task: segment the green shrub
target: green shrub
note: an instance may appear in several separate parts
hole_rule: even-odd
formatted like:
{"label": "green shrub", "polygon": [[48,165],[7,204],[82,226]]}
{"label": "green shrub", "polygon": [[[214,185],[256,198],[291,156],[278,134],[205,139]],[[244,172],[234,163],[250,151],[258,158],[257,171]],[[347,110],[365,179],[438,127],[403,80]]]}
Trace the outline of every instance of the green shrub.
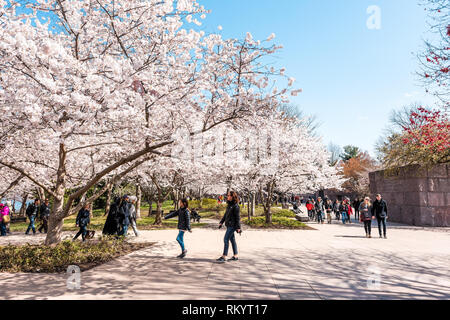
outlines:
{"label": "green shrub", "polygon": [[273,213],[273,217],[280,217],[295,218],[295,213],[289,210],[283,209],[278,209],[280,210],[275,210]]}
{"label": "green shrub", "polygon": [[65,272],[69,265],[78,265],[82,271],[92,267],[111,260],[117,257],[150,245],[149,243],[129,243],[121,239],[102,238],[101,240],[84,242],[78,241],[64,241],[55,246],[33,245],[28,244],[19,246],[11,245],[0,247],[0,272],[40,272],[44,273]]}
{"label": "green shrub", "polygon": [[261,228],[274,228],[297,229],[308,229],[309,227],[303,223],[299,221],[291,219],[287,217],[283,217],[272,215],[272,224],[267,224],[265,221],[265,217],[254,217],[250,220],[247,218],[243,219],[244,223],[252,227]]}
{"label": "green shrub", "polygon": [[189,203],[189,207],[192,208],[201,208],[202,206],[201,201],[199,200],[190,200]]}

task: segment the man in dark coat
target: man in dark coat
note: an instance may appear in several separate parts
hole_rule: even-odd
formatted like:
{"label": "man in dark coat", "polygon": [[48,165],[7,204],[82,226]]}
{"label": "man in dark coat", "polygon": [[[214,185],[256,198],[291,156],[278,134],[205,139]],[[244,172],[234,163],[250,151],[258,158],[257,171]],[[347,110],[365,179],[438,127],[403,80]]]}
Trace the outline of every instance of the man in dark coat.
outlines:
{"label": "man in dark coat", "polygon": [[39,216],[40,206],[40,201],[39,199],[35,199],[34,203],[30,204],[27,208],[26,210],[26,214],[30,221],[30,222],[25,234],[28,235],[31,229],[33,232],[33,234],[36,234],[35,223],[35,218]]}
{"label": "man in dark coat", "polygon": [[41,225],[38,230],[41,234],[42,232],[42,228],[46,234],[48,231],[48,221],[50,213],[50,210],[49,199],[45,199],[44,203],[41,205],[40,210],[40,215]]}
{"label": "man in dark coat", "polygon": [[84,243],[86,237],[87,231],[87,226],[89,225],[90,221],[90,215],[89,204],[85,204],[81,210],[79,212],[76,219],[76,225],[79,226],[80,230],[79,231],[73,239],[74,242],[80,235],[82,235],[82,239]]}
{"label": "man in dark coat", "polygon": [[[387,239],[386,232],[386,221],[388,217],[387,204],[385,200],[384,201],[379,193],[376,197],[376,201],[374,201],[372,208],[372,215],[376,217],[377,219],[380,238],[385,237],[383,238]],[[383,229],[382,230],[381,225],[383,225]],[[382,233],[383,230],[383,235]]]}

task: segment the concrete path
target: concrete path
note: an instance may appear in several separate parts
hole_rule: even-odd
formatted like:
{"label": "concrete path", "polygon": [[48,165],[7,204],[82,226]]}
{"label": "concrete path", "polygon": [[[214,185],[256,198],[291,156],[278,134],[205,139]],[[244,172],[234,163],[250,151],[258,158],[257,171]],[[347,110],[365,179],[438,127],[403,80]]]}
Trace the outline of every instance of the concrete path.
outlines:
{"label": "concrete path", "polygon": [[[67,274],[2,274],[0,281],[0,296],[4,299],[230,299],[286,299],[290,300],[309,299],[450,299],[450,229],[427,229],[396,225],[387,230],[389,239],[365,238],[363,228],[360,224],[344,225],[334,223],[330,225],[311,224],[318,231],[265,231],[247,230],[237,238],[241,260],[236,263],[217,264],[213,261],[220,256],[223,245],[224,230],[196,229],[184,237],[189,253],[185,260],[175,259],[180,250],[175,240],[177,234],[176,230],[158,231],[143,231],[140,238],[131,238],[135,241],[157,241],[157,245],[131,254],[81,274],[81,288],[73,290],[67,289]],[[375,227],[374,236],[378,233]]]}

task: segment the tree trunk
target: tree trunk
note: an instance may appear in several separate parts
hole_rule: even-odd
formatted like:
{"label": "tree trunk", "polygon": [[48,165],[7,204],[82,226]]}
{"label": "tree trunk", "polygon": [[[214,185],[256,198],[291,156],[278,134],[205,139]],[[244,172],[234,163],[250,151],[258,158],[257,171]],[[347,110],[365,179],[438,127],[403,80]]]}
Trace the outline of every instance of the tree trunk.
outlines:
{"label": "tree trunk", "polygon": [[136,204],[136,215],[137,219],[141,219],[141,205],[142,193],[140,185],[138,184],[136,187],[136,195],[137,199]]}
{"label": "tree trunk", "polygon": [[109,212],[111,203],[112,191],[112,187],[110,188],[108,188],[107,192],[106,203],[105,210],[105,214],[107,214]]}
{"label": "tree trunk", "polygon": [[43,203],[45,199],[45,193],[42,187],[38,187],[37,190],[39,200],[40,198],[41,203]]}
{"label": "tree trunk", "polygon": [[272,204],[273,188],[274,187],[273,183],[268,183],[267,188],[268,195],[267,196],[266,202],[264,207],[265,211],[266,221],[267,224],[272,224],[272,219],[271,208]]}
{"label": "tree trunk", "polygon": [[162,212],[161,214],[162,203],[160,199],[160,197],[157,201],[157,204],[155,222],[154,224],[157,225],[161,225],[162,223]]}
{"label": "tree trunk", "polygon": [[151,217],[152,213],[153,200],[153,196],[151,196],[148,200],[149,206],[148,217]]}
{"label": "tree trunk", "polygon": [[250,208],[251,207],[250,203],[251,195],[250,197],[250,192],[247,193],[248,197],[248,205],[247,209],[248,213],[248,220],[251,220],[251,216],[252,218]]}
{"label": "tree trunk", "polygon": [[49,217],[48,224],[48,232],[45,241],[45,245],[52,245],[61,242],[64,219],[61,219],[60,216],[63,212],[64,196],[54,197],[54,201],[52,211]]}
{"label": "tree trunk", "polygon": [[256,200],[256,196],[255,192],[251,192],[251,216],[254,217],[255,215],[255,208]]}
{"label": "tree trunk", "polygon": [[25,216],[26,208],[26,203],[28,199],[28,194],[26,194],[22,200],[22,204],[19,212],[20,216]]}

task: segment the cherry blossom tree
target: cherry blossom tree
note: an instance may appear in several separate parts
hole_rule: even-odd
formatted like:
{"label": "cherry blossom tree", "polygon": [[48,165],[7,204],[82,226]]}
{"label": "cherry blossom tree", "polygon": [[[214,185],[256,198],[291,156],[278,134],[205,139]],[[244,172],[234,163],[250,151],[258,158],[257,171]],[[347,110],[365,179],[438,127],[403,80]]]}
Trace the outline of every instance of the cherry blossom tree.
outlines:
{"label": "cherry blossom tree", "polygon": [[[272,101],[285,101],[290,93],[295,95],[299,91],[284,89],[267,91],[272,75],[284,76],[285,69],[277,70],[266,67],[261,61],[281,48],[271,43],[273,36],[263,42],[254,40],[250,34],[243,40],[223,39],[218,35],[187,29],[187,25],[200,23],[197,17],[206,11],[193,0],[176,1],[140,0],[104,1],[59,0],[9,1],[0,0],[0,105],[2,116],[0,143],[4,155],[0,161],[0,165],[22,175],[53,198],[53,208],[50,217],[46,245],[60,242],[64,218],[79,210],[83,201],[92,202],[135,169],[156,155],[160,156],[174,143],[173,134],[180,128],[186,128],[192,137],[229,122],[237,124],[256,111],[263,112]],[[89,198],[84,198],[88,191],[106,180]]]}

